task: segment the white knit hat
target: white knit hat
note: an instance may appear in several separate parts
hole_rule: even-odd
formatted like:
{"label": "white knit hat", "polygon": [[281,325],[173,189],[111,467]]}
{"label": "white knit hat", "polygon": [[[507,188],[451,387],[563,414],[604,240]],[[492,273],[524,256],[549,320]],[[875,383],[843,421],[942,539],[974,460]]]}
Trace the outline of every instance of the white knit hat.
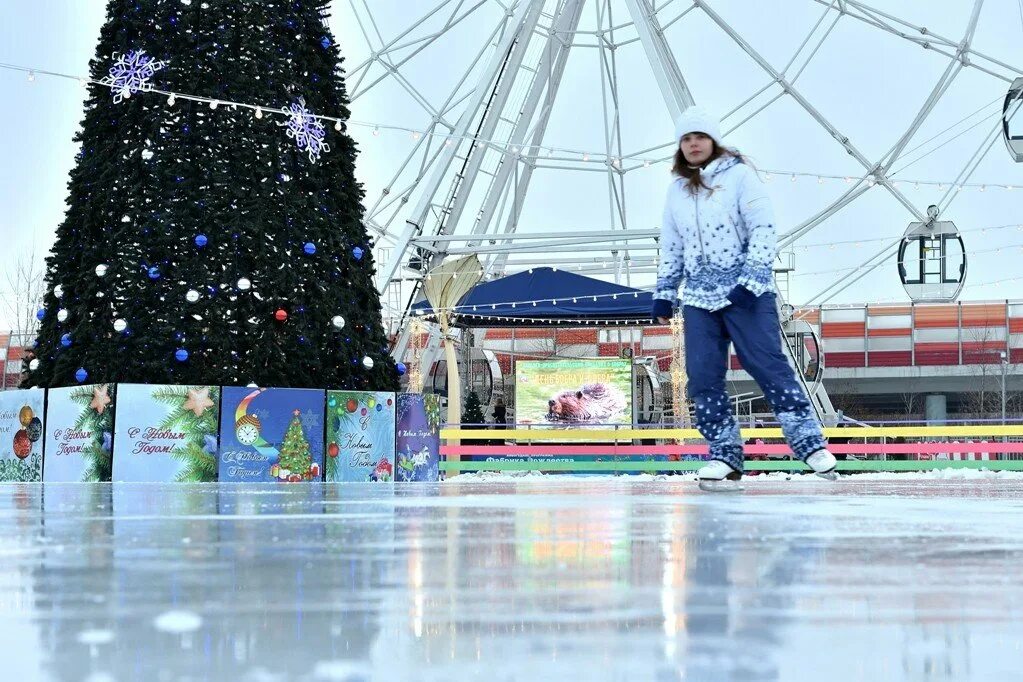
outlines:
{"label": "white knit hat", "polygon": [[698,107],[694,106],[684,111],[675,122],[675,141],[680,140],[684,135],[694,132],[700,132],[709,136],[720,146],[722,145],[720,127],[718,120],[708,112]]}

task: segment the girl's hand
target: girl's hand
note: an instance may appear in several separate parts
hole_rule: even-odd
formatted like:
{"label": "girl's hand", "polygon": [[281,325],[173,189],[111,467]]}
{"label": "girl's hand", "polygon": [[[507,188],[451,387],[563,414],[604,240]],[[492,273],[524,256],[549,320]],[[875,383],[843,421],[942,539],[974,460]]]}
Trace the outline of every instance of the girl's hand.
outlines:
{"label": "girl's hand", "polygon": [[664,317],[658,317],[657,320],[659,324],[669,324],[669,319]]}

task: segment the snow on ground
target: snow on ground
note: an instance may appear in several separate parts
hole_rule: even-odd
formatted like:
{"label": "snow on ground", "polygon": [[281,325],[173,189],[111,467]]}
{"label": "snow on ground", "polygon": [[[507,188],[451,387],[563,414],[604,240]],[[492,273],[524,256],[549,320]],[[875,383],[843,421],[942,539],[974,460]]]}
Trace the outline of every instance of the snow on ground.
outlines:
{"label": "snow on ground", "polygon": [[[697,481],[696,473],[688,472],[680,475],[648,474],[598,475],[576,474],[552,474],[535,471],[508,472],[479,472],[465,473],[443,481],[444,484],[476,483],[481,482],[506,482],[510,480],[560,481],[577,480],[589,483],[604,481],[619,483],[627,482],[676,481]],[[938,470],[907,472],[871,472],[842,474],[839,480],[860,481],[966,480],[1023,480],[1023,471],[994,471],[986,469],[939,469]],[[811,474],[780,472],[766,472],[744,477],[744,483],[796,482],[819,483],[823,479]]]}

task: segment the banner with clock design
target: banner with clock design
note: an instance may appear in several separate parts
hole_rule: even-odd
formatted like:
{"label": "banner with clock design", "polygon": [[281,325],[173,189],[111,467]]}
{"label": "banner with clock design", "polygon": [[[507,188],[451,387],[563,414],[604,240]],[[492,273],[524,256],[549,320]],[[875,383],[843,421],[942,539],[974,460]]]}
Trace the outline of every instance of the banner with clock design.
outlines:
{"label": "banner with clock design", "polygon": [[47,398],[43,477],[44,482],[98,482],[111,480],[111,461],[115,388],[114,384],[94,384],[50,389]]}
{"label": "banner with clock design", "polygon": [[36,482],[41,480],[43,456],[43,445],[45,390],[40,389],[0,391],[0,482]]}
{"label": "banner with clock design", "polygon": [[112,477],[114,481],[147,482],[211,482],[216,480],[217,472],[219,386],[201,386],[118,384],[117,391],[119,398],[116,410]]}
{"label": "banner with clock design", "polygon": [[386,392],[348,391],[327,391],[327,450],[325,480],[329,481],[390,483],[394,481],[395,451],[395,427],[396,405],[395,394]]}
{"label": "banner with clock design", "polygon": [[237,387],[223,387],[222,392],[218,470],[220,481],[247,482],[297,482],[322,480],[324,465],[323,431],[325,394],[323,390],[303,389]]}

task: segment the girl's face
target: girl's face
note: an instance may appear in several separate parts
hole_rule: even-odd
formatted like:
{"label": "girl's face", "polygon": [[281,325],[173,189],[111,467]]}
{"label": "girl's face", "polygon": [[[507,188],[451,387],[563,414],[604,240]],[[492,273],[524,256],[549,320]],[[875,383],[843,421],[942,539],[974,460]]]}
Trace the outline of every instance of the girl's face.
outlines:
{"label": "girl's face", "polygon": [[679,147],[689,165],[696,166],[703,164],[711,155],[713,151],[713,139],[707,135],[699,132],[694,132],[685,134],[680,140]]}

